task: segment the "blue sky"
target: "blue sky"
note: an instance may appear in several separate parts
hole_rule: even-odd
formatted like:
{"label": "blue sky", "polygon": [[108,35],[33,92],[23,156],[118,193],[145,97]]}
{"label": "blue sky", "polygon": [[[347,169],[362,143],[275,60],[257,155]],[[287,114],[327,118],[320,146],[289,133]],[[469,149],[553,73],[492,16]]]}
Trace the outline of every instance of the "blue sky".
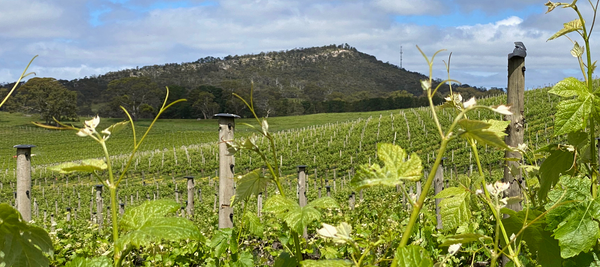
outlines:
{"label": "blue sky", "polygon": [[[513,0],[495,1],[473,0],[212,0],[161,0],[0,0],[0,10],[11,10],[0,15],[0,83],[14,81],[32,56],[39,55],[31,69],[40,77],[53,77],[59,79],[74,79],[137,66],[189,62],[208,56],[220,57],[325,45],[346,43],[385,62],[399,65],[399,48],[403,47],[403,68],[427,74],[428,69],[415,45],[419,45],[429,56],[443,47],[453,53],[451,71],[453,78],[471,85],[487,87],[506,87],[506,55],[512,51],[514,41],[523,41],[528,49],[526,81],[526,88],[534,88],[554,83],[565,77],[572,76],[579,77],[576,60],[570,56],[571,43],[565,39],[546,42],[547,38],[562,27],[562,23],[573,19],[574,12],[562,8],[545,15],[544,0]],[[443,60],[449,53],[441,53],[434,66],[435,77],[445,77]],[[587,1],[580,2],[586,15],[590,15],[585,7]]]}

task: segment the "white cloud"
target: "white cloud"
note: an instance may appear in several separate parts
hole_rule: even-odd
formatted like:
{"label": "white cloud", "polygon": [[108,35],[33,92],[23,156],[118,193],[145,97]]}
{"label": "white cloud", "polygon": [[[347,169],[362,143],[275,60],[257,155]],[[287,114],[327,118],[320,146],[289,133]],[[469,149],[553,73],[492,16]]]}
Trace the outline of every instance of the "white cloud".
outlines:
{"label": "white cloud", "polygon": [[387,12],[397,15],[436,15],[444,13],[447,7],[443,1],[433,0],[378,0],[374,2],[375,6],[381,8]]}

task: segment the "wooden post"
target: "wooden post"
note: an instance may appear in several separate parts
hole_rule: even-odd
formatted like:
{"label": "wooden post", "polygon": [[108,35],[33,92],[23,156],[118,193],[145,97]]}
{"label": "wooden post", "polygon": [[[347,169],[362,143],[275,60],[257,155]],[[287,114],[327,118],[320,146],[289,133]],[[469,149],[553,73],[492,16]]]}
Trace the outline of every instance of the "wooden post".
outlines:
{"label": "wooden post", "polygon": [[72,208],[68,207],[65,209],[67,210],[67,214],[66,221],[69,222],[70,222],[71,218],[71,209]]}
{"label": "wooden post", "polygon": [[350,210],[354,210],[355,200],[355,192],[352,192],[349,197],[349,208]]}
{"label": "wooden post", "polygon": [[103,214],[102,216],[103,209],[102,202],[103,204],[102,195],[102,191],[103,185],[96,185],[96,203],[97,211],[96,209],[97,218],[97,222],[99,226],[99,230],[103,229],[102,228],[103,222]]}
{"label": "wooden post", "polygon": [[125,203],[120,203],[119,206],[119,214],[123,215],[125,210]]}
{"label": "wooden post", "polygon": [[262,198],[262,193],[259,193],[257,197],[257,216],[260,218],[262,214],[262,202],[263,196]]}
{"label": "wooden post", "polygon": [[188,176],[184,177],[187,178],[187,189],[188,193],[187,202],[187,212],[189,217],[192,218],[193,218],[194,205],[194,177],[192,176]]}
{"label": "wooden post", "polygon": [[[505,142],[508,146],[515,147],[523,143],[524,129],[523,123],[524,121],[524,101],[525,65],[526,49],[522,42],[515,42],[515,47],[514,52],[508,55],[508,77],[507,102],[513,115],[506,115],[504,119],[511,121],[507,130],[508,134],[505,138]],[[523,183],[521,174],[512,175],[510,171],[513,166],[520,171],[518,167],[518,162],[506,160],[504,168],[504,174],[503,181],[510,184],[509,189],[504,194],[505,197],[517,197],[521,195],[520,187],[518,183]],[[521,158],[520,153],[506,150],[505,153],[505,158]],[[506,207],[515,211],[520,211],[522,207],[520,202],[507,205]]]}
{"label": "wooden post", "polygon": [[[447,158],[442,158],[442,160],[440,164],[437,169],[434,179],[434,192],[436,196],[439,193],[443,190],[443,182],[444,160]],[[436,215],[437,223],[436,228],[438,229],[442,229],[442,222],[440,210],[439,204],[440,206],[441,199],[437,198],[439,199],[435,199]]]}
{"label": "wooden post", "polygon": [[240,118],[238,115],[222,113],[220,114],[216,114],[214,117],[218,118],[219,128],[219,136],[218,140],[219,144],[219,225],[218,223],[219,229],[233,227],[233,207],[230,206],[231,199],[233,195],[234,185],[234,167],[235,161],[233,155],[229,154],[226,142],[234,139],[235,122],[235,118]]}
{"label": "wooden post", "polygon": [[16,205],[18,210],[21,214],[23,220],[27,222],[31,221],[31,162],[30,164],[31,156],[31,148],[36,147],[32,145],[17,145],[13,147],[17,149],[17,196],[15,205]]}
{"label": "wooden post", "polygon": [[[307,202],[306,194],[306,190],[305,185],[306,187],[306,165],[299,165],[297,171],[298,169],[298,192],[299,206],[302,207],[306,206]],[[303,238],[308,239],[307,231],[306,226],[303,230]]]}

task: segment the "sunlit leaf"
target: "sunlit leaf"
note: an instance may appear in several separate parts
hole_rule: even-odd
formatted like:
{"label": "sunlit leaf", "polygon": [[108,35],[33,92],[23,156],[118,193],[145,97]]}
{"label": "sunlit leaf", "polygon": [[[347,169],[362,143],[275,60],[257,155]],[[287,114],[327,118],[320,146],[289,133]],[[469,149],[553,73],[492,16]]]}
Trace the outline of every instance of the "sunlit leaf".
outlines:
{"label": "sunlit leaf", "polygon": [[351,262],[347,260],[305,260],[300,263],[302,267],[345,267],[352,266],[352,262]]}
{"label": "sunlit leaf", "polygon": [[541,165],[539,170],[540,174],[540,188],[538,192],[538,196],[540,201],[545,201],[547,194],[553,185],[554,186],[558,181],[560,175],[565,173],[572,168],[574,161],[574,154],[567,150],[563,150],[557,149],[552,151],[550,155]]}
{"label": "sunlit leaf", "polygon": [[91,258],[77,257],[70,262],[65,265],[65,267],[111,267],[112,265],[111,260],[104,256],[103,256],[95,258]]}
{"label": "sunlit leaf", "polygon": [[[505,134],[501,131],[502,127],[502,123],[498,121],[490,121],[491,123],[475,120],[463,119],[458,122],[462,130],[459,135],[467,139],[472,139],[476,140],[479,144],[486,144],[505,149],[510,149],[506,144],[502,138]],[[508,125],[505,121],[506,125]]]}
{"label": "sunlit leaf", "polygon": [[573,77],[569,77],[560,81],[552,87],[553,88],[547,92],[563,97],[568,97],[579,96],[584,95],[588,93],[585,83]]}
{"label": "sunlit leaf", "polygon": [[128,124],[129,126],[129,122],[128,121],[124,121],[122,122],[116,123],[103,130],[102,133],[105,134],[110,135],[118,132],[127,127]]}
{"label": "sunlit leaf", "polygon": [[86,172],[88,173],[96,171],[102,171],[107,169],[107,165],[105,161],[101,159],[87,159],[80,162],[68,162],[64,163],[48,168],[49,170],[54,171],[65,174],[75,172]]}
{"label": "sunlit leaf", "polygon": [[399,249],[395,252],[395,257],[394,261],[397,261],[397,266],[402,267],[429,267],[433,266],[433,262],[430,257],[427,251],[423,248],[419,246],[414,245],[410,245]]}
{"label": "sunlit leaf", "polygon": [[368,187],[382,185],[391,186],[395,186],[399,184],[404,180],[409,180],[414,181],[419,180],[422,176],[423,167],[420,159],[416,153],[411,154],[410,158],[407,159],[407,154],[401,147],[391,144],[379,143],[377,153],[380,160],[385,164],[381,168],[377,163],[370,166],[366,165],[359,166],[356,174],[351,181],[351,185],[356,189],[360,189]]}
{"label": "sunlit leaf", "polygon": [[571,32],[583,30],[583,27],[582,22],[579,18],[574,20],[563,24],[563,29],[560,30],[553,35],[547,41],[552,40],[569,33]]}
{"label": "sunlit leaf", "polygon": [[460,243],[462,244],[466,244],[468,243],[486,239],[487,240],[492,240],[492,238],[484,235],[472,233],[466,233],[464,234],[459,234],[447,237],[441,245],[442,247]]}
{"label": "sunlit leaf", "polygon": [[265,188],[268,184],[271,179],[266,177],[261,177],[260,168],[253,171],[246,174],[237,182],[235,203],[246,200],[248,198],[252,195],[258,196],[259,193],[263,192]]}
{"label": "sunlit leaf", "polygon": [[470,220],[471,216],[471,212],[469,208],[470,197],[471,193],[464,188],[458,187],[451,187],[445,189],[434,198],[443,198],[440,203],[441,216],[443,228],[446,231],[452,230],[459,226],[463,223]]}

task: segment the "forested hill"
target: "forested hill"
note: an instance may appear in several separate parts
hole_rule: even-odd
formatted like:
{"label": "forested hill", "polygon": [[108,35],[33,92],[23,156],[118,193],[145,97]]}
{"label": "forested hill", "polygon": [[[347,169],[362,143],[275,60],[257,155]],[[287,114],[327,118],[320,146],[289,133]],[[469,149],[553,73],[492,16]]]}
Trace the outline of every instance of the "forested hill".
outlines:
{"label": "forested hill", "polygon": [[[346,44],[307,48],[299,48],[285,51],[260,53],[251,55],[229,56],[223,58],[205,57],[189,63],[174,63],[141,67],[111,72],[101,75],[68,81],[59,80],[68,89],[78,92],[79,114],[99,113],[110,116],[121,116],[110,112],[122,105],[138,109],[140,117],[150,117],[160,101],[146,97],[147,105],[134,107],[122,101],[140,102],[131,99],[130,87],[142,87],[149,91],[167,86],[173,90],[174,97],[186,98],[190,100],[177,111],[166,115],[179,118],[206,117],[215,112],[235,112],[241,115],[246,115],[243,105],[231,97],[233,92],[248,98],[252,82],[258,112],[263,116],[295,115],[328,112],[365,111],[413,107],[428,104],[422,95],[420,80],[428,78],[422,74],[399,68],[395,65],[379,61],[373,56],[360,52],[353,47]],[[466,85],[460,88],[464,96],[474,95],[479,96],[493,93]]]}

